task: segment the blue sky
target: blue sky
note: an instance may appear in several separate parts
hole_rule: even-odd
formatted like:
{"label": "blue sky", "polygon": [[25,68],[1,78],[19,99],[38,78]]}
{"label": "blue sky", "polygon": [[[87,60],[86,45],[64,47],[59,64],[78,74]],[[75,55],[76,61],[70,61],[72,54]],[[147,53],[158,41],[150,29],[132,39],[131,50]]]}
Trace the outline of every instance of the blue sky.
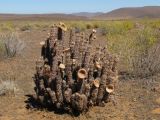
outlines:
{"label": "blue sky", "polygon": [[0,13],[64,13],[83,12],[107,12],[112,10],[115,9],[123,7],[129,7],[148,6],[160,6],[160,0],[0,0]]}

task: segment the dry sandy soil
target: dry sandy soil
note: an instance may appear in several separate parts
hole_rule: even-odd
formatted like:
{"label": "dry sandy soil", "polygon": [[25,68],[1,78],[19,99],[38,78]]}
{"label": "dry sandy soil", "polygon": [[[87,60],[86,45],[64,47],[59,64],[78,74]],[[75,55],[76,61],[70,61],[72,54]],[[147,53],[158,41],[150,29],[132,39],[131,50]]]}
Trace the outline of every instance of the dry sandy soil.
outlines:
{"label": "dry sandy soil", "polygon": [[[79,116],[70,115],[65,113],[59,114],[53,111],[43,110],[39,110],[35,108],[31,109],[27,109],[27,105],[30,101],[28,95],[34,94],[34,89],[33,91],[34,85],[32,78],[35,72],[35,63],[36,59],[40,57],[40,47],[39,42],[45,39],[47,35],[47,31],[38,30],[40,31],[37,31],[20,32],[20,38],[26,42],[26,47],[23,55],[15,57],[16,58],[0,61],[0,77],[5,80],[10,79],[14,79],[18,90],[15,91],[15,94],[2,96],[0,98],[0,120],[58,120],[83,120],[87,119],[98,120],[160,120],[160,110],[155,108],[160,108],[160,75],[155,76],[150,78],[140,79],[132,79],[134,78],[127,79],[121,78],[118,84],[118,87],[116,91],[116,106],[111,102],[107,103],[105,107],[95,107],[90,109],[86,114],[82,114]],[[99,42],[105,43],[103,38]]]}

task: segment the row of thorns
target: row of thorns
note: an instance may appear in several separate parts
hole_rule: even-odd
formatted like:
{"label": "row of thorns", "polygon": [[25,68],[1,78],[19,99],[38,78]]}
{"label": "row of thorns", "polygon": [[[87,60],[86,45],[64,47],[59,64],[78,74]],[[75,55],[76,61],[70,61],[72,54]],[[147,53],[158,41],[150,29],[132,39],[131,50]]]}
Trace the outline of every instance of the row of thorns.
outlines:
{"label": "row of thorns", "polygon": [[[41,54],[41,58],[36,61],[36,72],[34,81],[36,86],[35,88],[36,94],[36,99],[44,106],[48,105],[53,108],[60,109],[70,112],[76,111],[79,112],[86,112],[90,107],[95,106],[103,106],[113,97],[115,93],[115,89],[118,79],[117,64],[118,60],[117,56],[110,54],[106,47],[98,46],[94,46],[94,42],[96,41],[96,30],[92,30],[92,31],[89,35],[84,33],[76,33],[74,28],[69,30],[68,29],[65,24],[60,22],[59,24],[52,26],[50,33],[46,40],[40,43],[42,45]],[[69,35],[69,37],[66,36]]]}

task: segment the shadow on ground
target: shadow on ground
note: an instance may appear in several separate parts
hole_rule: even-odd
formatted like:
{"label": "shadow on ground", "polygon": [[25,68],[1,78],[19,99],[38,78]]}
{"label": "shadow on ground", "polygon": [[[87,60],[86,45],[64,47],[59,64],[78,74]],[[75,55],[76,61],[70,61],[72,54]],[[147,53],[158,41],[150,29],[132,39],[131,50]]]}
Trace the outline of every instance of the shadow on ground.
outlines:
{"label": "shadow on ground", "polygon": [[68,114],[72,116],[77,117],[80,115],[80,112],[73,110],[75,111],[69,112],[63,109],[57,109],[56,106],[55,108],[53,104],[51,107],[51,104],[42,105],[34,96],[35,95],[25,95],[28,99],[25,101],[24,101],[26,104],[26,108],[29,109],[33,109],[43,111],[43,110],[51,112],[54,112],[56,114],[63,115],[64,114]]}

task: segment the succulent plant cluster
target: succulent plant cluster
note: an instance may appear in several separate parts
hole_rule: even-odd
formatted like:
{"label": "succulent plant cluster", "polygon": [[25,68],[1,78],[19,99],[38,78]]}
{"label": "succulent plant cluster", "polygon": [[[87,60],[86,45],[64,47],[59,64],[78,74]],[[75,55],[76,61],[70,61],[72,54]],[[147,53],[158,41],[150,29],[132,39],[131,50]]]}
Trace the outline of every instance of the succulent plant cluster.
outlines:
{"label": "succulent plant cluster", "polygon": [[42,46],[41,53],[41,57],[36,62],[36,72],[34,81],[35,83],[36,99],[44,106],[48,105],[55,108],[64,110],[70,112],[74,111],[83,112],[87,111],[89,107],[96,106],[96,105],[101,106],[105,106],[105,103],[109,101],[109,96],[114,94],[115,87],[118,80],[117,64],[118,60],[117,56],[110,54],[106,47],[98,46],[94,46],[93,44],[96,39],[96,30],[92,30],[91,34],[87,34],[83,32],[77,34],[74,29],[67,30],[66,24],[60,22],[59,24],[53,26],[46,40],[40,43]]}

